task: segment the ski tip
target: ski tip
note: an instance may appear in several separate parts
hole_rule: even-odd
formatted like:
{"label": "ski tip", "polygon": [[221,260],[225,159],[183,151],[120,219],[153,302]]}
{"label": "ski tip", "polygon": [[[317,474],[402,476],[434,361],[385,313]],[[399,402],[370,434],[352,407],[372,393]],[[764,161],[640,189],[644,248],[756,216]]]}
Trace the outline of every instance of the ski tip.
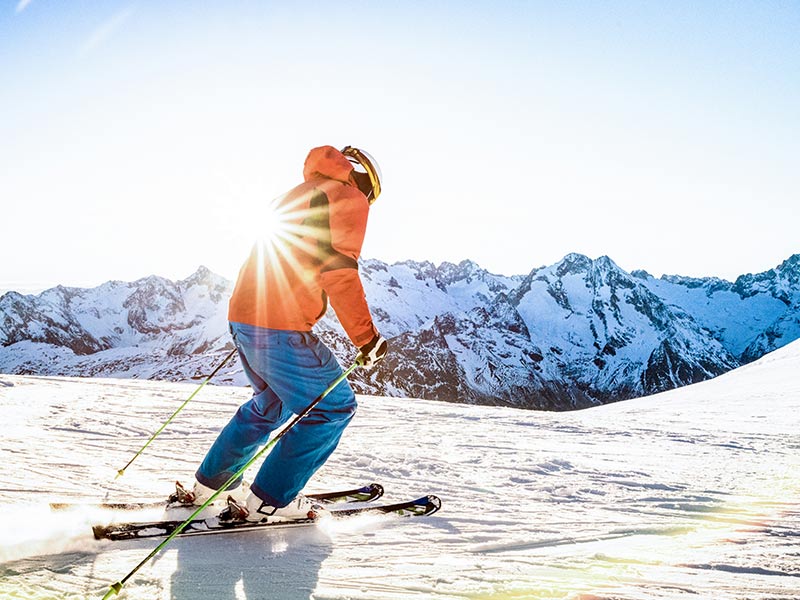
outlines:
{"label": "ski tip", "polygon": [[427,516],[435,513],[441,509],[441,502],[440,498],[434,495],[427,495],[413,502],[413,504],[420,509],[414,513],[420,516]]}
{"label": "ski tip", "polygon": [[441,509],[441,501],[439,497],[434,495],[429,495],[425,498],[427,498],[427,504],[429,508],[428,512],[426,512],[426,516],[427,515],[433,514]]}
{"label": "ski tip", "polygon": [[383,496],[384,492],[383,486],[377,483],[371,483],[370,485],[366,486],[365,491],[370,494],[370,501],[377,499]]}

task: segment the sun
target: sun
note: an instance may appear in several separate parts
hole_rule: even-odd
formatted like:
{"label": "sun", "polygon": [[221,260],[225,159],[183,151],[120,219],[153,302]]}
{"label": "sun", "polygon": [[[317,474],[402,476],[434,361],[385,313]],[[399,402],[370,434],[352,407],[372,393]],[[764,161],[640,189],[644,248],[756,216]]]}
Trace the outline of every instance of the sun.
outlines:
{"label": "sun", "polygon": [[309,242],[303,239],[308,233],[307,228],[302,223],[306,211],[299,209],[296,203],[286,203],[284,197],[279,197],[263,207],[254,217],[250,225],[255,234],[253,237],[256,243],[259,272],[263,274],[266,269],[271,269],[279,279],[286,279],[286,274],[282,272],[288,268],[299,272],[303,269],[298,262],[296,255],[299,248],[310,252]]}
{"label": "sun", "polygon": [[[289,198],[285,195],[259,207],[249,220],[248,227],[253,233],[254,246],[251,250],[257,273],[257,293],[266,297],[268,284],[274,285],[283,291],[290,289],[293,281],[304,280],[311,276],[308,267],[311,262],[323,260],[324,245],[319,242],[326,240],[327,206],[311,206],[311,199],[305,194]],[[259,298],[257,306],[267,306]]]}
{"label": "sun", "polygon": [[268,245],[273,244],[285,234],[287,224],[286,215],[279,210],[278,203],[273,201],[266,206],[262,213],[258,216],[253,224],[257,231],[257,239],[261,242]]}
{"label": "sun", "polygon": [[295,216],[289,208],[281,202],[280,197],[260,207],[253,216],[248,226],[252,232],[252,239],[271,256],[285,252],[287,246],[292,245]]}

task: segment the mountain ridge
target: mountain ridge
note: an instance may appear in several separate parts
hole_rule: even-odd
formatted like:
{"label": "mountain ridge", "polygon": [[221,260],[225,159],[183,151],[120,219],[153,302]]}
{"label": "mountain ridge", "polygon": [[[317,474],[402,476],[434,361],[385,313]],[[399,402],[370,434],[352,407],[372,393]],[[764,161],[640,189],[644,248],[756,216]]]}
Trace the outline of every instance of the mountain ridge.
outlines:
{"label": "mountain ridge", "polygon": [[[741,275],[734,281],[666,275],[656,279],[641,269],[628,273],[606,255],[595,259],[572,252],[554,264],[532,269],[527,275],[497,276],[470,260],[436,265],[428,261],[406,261],[388,264],[376,259],[362,259],[359,267],[377,328],[391,341],[391,351],[385,362],[372,371],[357,370],[351,381],[358,392],[540,409],[574,409],[658,392],[711,378],[754,360],[800,337],[800,253],[764,273]],[[175,281],[153,275],[132,282],[110,281],[94,288],[57,286],[32,296],[10,291],[0,297],[0,373],[103,376],[182,380],[196,378],[210,371],[232,347],[227,331],[227,302],[233,283],[202,266],[186,278]],[[356,355],[332,310],[314,329],[344,364]],[[245,384],[240,368],[234,363],[222,371],[215,382]]]}

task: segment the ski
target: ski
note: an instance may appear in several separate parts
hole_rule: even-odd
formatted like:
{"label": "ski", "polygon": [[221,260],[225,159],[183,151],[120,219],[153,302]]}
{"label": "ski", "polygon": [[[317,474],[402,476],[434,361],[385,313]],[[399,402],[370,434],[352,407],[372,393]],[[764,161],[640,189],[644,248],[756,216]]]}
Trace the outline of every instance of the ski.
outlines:
{"label": "ski", "polygon": [[[221,522],[215,517],[192,520],[176,537],[181,537],[259,530],[281,529],[308,526],[314,524],[318,521],[310,518],[288,521],[275,521],[262,523],[240,522]],[[119,523],[107,525],[97,525],[92,528],[95,539],[106,539],[115,541],[137,539],[166,537],[171,535],[184,521],[157,521],[137,523]],[[392,504],[346,508],[332,508],[329,513],[335,518],[339,519],[367,513],[392,514],[403,516],[426,516],[434,513],[441,508],[441,501],[437,496],[429,495],[415,500]]]}
{"label": "ski", "polygon": [[[383,487],[375,482],[363,487],[345,490],[306,494],[307,497],[318,501],[323,504],[331,504],[353,502],[371,502],[381,497],[384,492]],[[181,504],[170,503],[163,501],[121,502],[91,503],[50,503],[50,508],[55,511],[66,510],[82,507],[88,507],[112,510],[133,510],[162,508],[168,510],[195,508]],[[224,494],[220,494],[223,499]]]}

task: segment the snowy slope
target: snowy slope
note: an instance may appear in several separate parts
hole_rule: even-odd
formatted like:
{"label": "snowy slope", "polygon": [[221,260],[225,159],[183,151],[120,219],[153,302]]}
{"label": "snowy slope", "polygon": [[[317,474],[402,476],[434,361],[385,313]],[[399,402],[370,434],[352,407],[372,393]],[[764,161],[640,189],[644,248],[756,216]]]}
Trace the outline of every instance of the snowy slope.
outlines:
{"label": "snowy slope", "polygon": [[[798,557],[800,470],[800,342],[795,342],[753,363],[712,380],[645,398],[563,414],[395,398],[360,396],[360,410],[336,452],[309,487],[319,489],[376,480],[386,485],[388,501],[433,491],[445,500],[440,514],[412,522],[372,516],[295,532],[254,533],[176,541],[129,581],[120,597],[126,600],[397,599],[541,599],[600,600],[696,599],[787,600],[799,597],[800,561]],[[207,387],[115,484],[115,472],[193,389],[191,385],[148,381],[55,378],[0,375],[0,400],[5,422],[0,465],[2,512],[0,597],[33,600],[99,598],[153,549],[153,542],[99,543],[91,539],[88,524],[111,517],[87,510],[51,515],[44,504],[54,499],[88,500],[161,497],[177,478],[187,481],[218,429],[249,392],[239,387]]]}

